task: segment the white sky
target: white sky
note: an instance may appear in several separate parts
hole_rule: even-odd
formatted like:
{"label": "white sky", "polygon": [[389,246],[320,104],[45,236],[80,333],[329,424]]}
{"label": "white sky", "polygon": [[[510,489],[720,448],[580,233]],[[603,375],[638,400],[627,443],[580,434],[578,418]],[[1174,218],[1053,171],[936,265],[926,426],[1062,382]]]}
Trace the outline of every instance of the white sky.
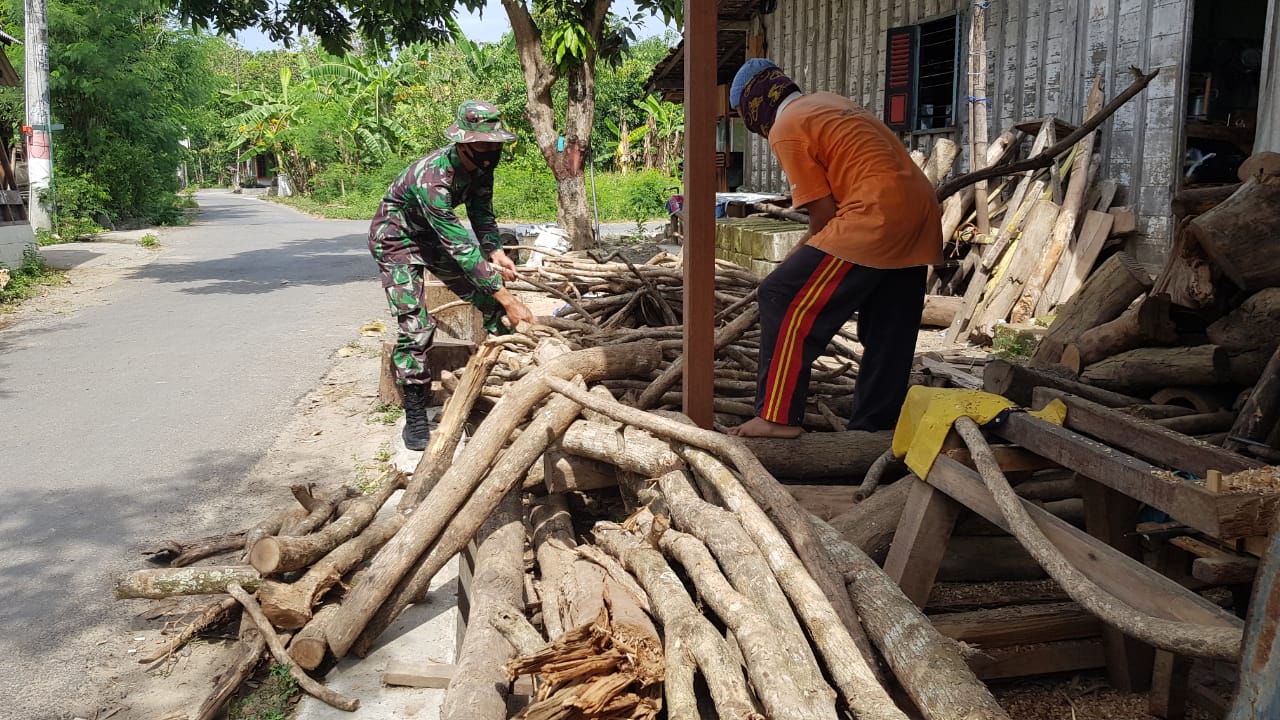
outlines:
{"label": "white sky", "polygon": [[[510,24],[499,0],[488,0],[482,19],[481,15],[476,13],[459,13],[457,17],[460,26],[466,35],[475,42],[491,42],[499,40],[503,34],[510,30]],[[260,30],[251,29],[236,35],[236,38],[245,49],[257,51],[283,47],[273,42]],[[661,35],[667,28],[658,17],[646,17],[636,34],[638,39]],[[635,11],[634,0],[615,0],[613,10],[617,13],[630,13]],[[670,27],[678,32],[678,28]]]}

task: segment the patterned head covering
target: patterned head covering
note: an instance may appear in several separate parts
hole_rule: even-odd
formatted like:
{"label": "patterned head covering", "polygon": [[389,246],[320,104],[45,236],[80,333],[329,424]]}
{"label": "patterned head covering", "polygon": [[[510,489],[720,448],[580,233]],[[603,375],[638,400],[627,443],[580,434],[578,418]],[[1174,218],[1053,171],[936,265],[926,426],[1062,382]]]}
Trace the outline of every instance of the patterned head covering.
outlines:
{"label": "patterned head covering", "polygon": [[456,143],[487,142],[513,142],[517,137],[505,129],[502,122],[500,111],[490,103],[478,100],[467,100],[462,103],[457,112],[455,122],[445,130],[446,137]]}
{"label": "patterned head covering", "polygon": [[787,76],[773,62],[763,59],[751,59],[737,73],[731,86],[730,99],[731,105],[737,109],[747,129],[757,134],[767,137],[776,117],[778,108],[783,101],[794,92],[800,92],[799,86]]}

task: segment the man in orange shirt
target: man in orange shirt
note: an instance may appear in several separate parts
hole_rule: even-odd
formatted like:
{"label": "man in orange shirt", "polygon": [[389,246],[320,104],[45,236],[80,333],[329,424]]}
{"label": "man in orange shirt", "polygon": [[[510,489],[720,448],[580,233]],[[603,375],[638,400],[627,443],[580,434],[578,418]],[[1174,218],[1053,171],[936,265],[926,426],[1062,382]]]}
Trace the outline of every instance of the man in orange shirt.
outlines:
{"label": "man in orange shirt", "polygon": [[781,264],[760,283],[759,298],[762,333],[755,418],[729,431],[737,436],[794,438],[800,434],[812,364],[843,324],[858,312],[858,337],[864,347],[848,429],[871,431],[893,429],[906,395],[926,289],[927,266],[942,261],[940,210],[931,184],[913,162],[899,138],[873,114],[844,97],[829,93],[806,94],[772,62],[753,58],[738,71],[731,87],[730,101],[750,131],[767,138],[791,186],[793,206],[808,210],[810,231]]}

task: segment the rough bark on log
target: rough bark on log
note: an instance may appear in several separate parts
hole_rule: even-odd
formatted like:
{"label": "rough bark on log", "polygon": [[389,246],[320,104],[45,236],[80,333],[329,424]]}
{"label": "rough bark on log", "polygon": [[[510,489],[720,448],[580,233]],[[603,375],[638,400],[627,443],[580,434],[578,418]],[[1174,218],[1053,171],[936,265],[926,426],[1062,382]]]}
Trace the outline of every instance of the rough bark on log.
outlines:
{"label": "rough bark on log", "polygon": [[877,458],[868,469],[858,487],[853,494],[853,499],[857,502],[863,502],[877,490],[885,476],[895,464],[901,465],[891,446]]}
{"label": "rough bark on log", "polygon": [[966,663],[957,644],[939,633],[928,619],[876,563],[856,546],[846,541],[836,529],[814,517],[809,517],[846,582],[850,595],[869,634],[893,670],[895,676],[928,720],[1007,720],[1008,716],[996,701],[985,684],[978,680]]}
{"label": "rough bark on log", "polygon": [[572,548],[576,543],[567,502],[562,494],[552,494],[533,507],[530,512],[531,538],[542,586],[539,594],[542,605],[543,624],[549,638],[554,639],[597,616],[600,608],[596,603],[585,612],[577,612],[565,607],[566,591],[571,590],[572,580],[568,571],[575,558]]}
{"label": "rough bark on log", "polygon": [[668,443],[657,439],[649,434],[630,427],[619,429],[613,425],[585,420],[581,420],[573,423],[558,442],[558,447],[566,453],[612,464],[621,470],[647,477],[658,477],[685,464]]}
{"label": "rough bark on log", "polygon": [[1001,395],[1024,407],[1030,407],[1033,401],[1033,392],[1036,387],[1050,387],[1077,395],[1106,406],[1118,408],[1145,404],[1143,399],[1080,383],[1056,373],[1053,368],[1035,369],[995,358],[987,364],[984,370],[983,387],[985,391]]}
{"label": "rough bark on log", "polygon": [[490,616],[489,621],[491,625],[501,633],[517,654],[522,655],[531,655],[548,643],[528,620],[522,612],[512,607],[498,609]]}
{"label": "rough bark on log", "polygon": [[955,422],[955,428],[970,450],[983,480],[1016,537],[1046,570],[1084,608],[1127,635],[1180,655],[1238,661],[1242,640],[1240,628],[1202,625],[1153,617],[1139,612],[1100,588],[1068,562],[1033,521],[1004,477],[987,444],[978,425],[970,418],[962,417]]}
{"label": "rough bark on log", "polygon": [[[576,351],[553,359],[507,387],[507,392],[481,424],[461,461],[451,465],[424,502],[415,508],[402,529],[372,560],[370,573],[365,583],[352,587],[343,603],[330,646],[337,657],[343,657],[367,624],[415,563],[438,538],[449,521],[466,503],[502,447],[529,412],[549,391],[544,383],[545,378],[580,375],[588,382],[614,376],[648,373],[661,361],[661,353],[655,343],[636,343]],[[464,545],[510,487],[504,487],[492,497],[492,504],[474,522],[462,540]],[[530,438],[540,448],[528,461],[530,465],[545,448],[550,438]],[[508,479],[513,483],[518,482],[528,468],[527,464]],[[531,433],[527,430],[516,443]],[[568,421],[556,434],[563,433]],[[495,483],[505,485],[505,478]]]}
{"label": "rough bark on log", "polygon": [[[284,523],[278,534],[288,536],[300,536],[309,534],[328,522],[341,503],[359,495],[360,491],[355,487],[344,485],[329,490],[315,497],[315,503],[306,516],[296,521]],[[252,553],[252,547],[248,547],[249,552]]]}
{"label": "rough bark on log", "polygon": [[906,501],[910,484],[905,482],[895,482],[881,488],[872,495],[858,503],[851,509],[833,518],[830,522],[845,539],[879,563],[883,562],[888,552]]}
{"label": "rough bark on log", "polygon": [[1271,351],[1280,337],[1280,287],[1262,289],[1247,299],[1239,307],[1210,325],[1206,331],[1210,342],[1231,351]]}
{"label": "rough bark on log", "polygon": [[[478,456],[472,452],[467,455],[466,462],[483,462],[487,465],[465,472],[488,473],[467,497],[448,499],[448,505],[460,500],[462,506],[453,512],[424,559],[394,587],[376,591],[387,596],[381,607],[375,607],[360,625],[339,625],[335,634],[330,636],[330,647],[337,655],[334,636],[342,637],[347,649],[358,639],[356,647],[359,656],[367,655],[377,638],[404,608],[416,600],[429,587],[431,580],[450,558],[463,549],[505,496],[518,485],[532,464],[542,455],[553,438],[560,436],[579,414],[580,407],[564,398],[554,397],[535,413],[534,419],[504,453],[492,461],[493,455]],[[452,468],[438,487],[420,507],[434,512],[437,505],[432,499],[454,485],[445,483],[454,472]],[[371,587],[377,567],[377,557],[370,567],[370,578],[363,587]],[[482,424],[477,438],[487,425]],[[351,601],[349,594],[343,608]]]}
{"label": "rough bark on log", "polygon": [[147,664],[162,661],[168,658],[177,650],[205,629],[221,622],[227,618],[229,614],[237,605],[236,600],[229,598],[225,598],[207,605],[195,619],[184,627],[181,632],[171,638],[160,648],[139,659],[138,663]]}
{"label": "rough bark on log", "polygon": [[1197,244],[1185,221],[1175,226],[1175,240],[1165,265],[1155,280],[1151,292],[1169,295],[1174,305],[1195,310],[1213,307],[1216,301],[1215,271],[1203,249]]}
{"label": "rough bark on log", "polygon": [[256,542],[265,537],[277,534],[285,524],[296,522],[310,512],[310,508],[304,506],[303,508],[293,507],[280,511],[251,528],[245,533],[244,542],[244,559],[247,563],[248,554]]}
{"label": "rough bark on log", "polygon": [[819,692],[818,687],[825,685],[817,668],[797,667],[787,651],[788,643],[783,634],[772,626],[771,622],[757,604],[731,586],[705,545],[695,537],[668,529],[658,539],[663,551],[683,566],[703,601],[717,614],[730,630],[742,652],[748,675],[766,713],[772,717],[835,718],[834,693],[828,688]]}
{"label": "rough bark on log", "polygon": [[1015,490],[1020,496],[1030,500],[1049,501],[1080,497],[1081,492],[1075,476],[1065,478],[1047,479],[1036,479],[1023,482],[1015,486]]}
{"label": "rough bark on log", "polygon": [[1037,368],[1057,363],[1066,345],[1075,342],[1083,332],[1118,317],[1135,299],[1152,286],[1152,281],[1146,270],[1125,253],[1116,253],[1106,261],[1090,276],[1078,293],[1061,307],[1035,352],[1031,364]]}
{"label": "rough bark on log", "polygon": [[173,569],[148,569],[129,572],[120,576],[115,583],[115,596],[116,600],[137,598],[160,599],[174,596],[225,593],[229,583],[237,583],[250,588],[256,588],[261,580],[258,572],[250,566],[201,566]]}
{"label": "rough bark on log", "polygon": [[1116,319],[1083,332],[1074,344],[1067,346],[1073,348],[1079,364],[1071,369],[1078,371],[1088,365],[1127,350],[1154,345],[1167,345],[1175,341],[1177,336],[1176,329],[1170,314],[1171,303],[1168,295],[1149,295]]}
{"label": "rough bark on log", "polygon": [[774,476],[797,480],[840,477],[847,478],[862,477],[878,457],[891,445],[892,431],[875,432],[847,431],[841,432],[821,432],[805,433],[795,439],[757,438],[741,438],[743,443],[765,469]]}
{"label": "rough bark on log", "polygon": [[699,538],[717,558],[726,575],[737,591],[755,600],[759,608],[769,616],[770,624],[779,631],[779,644],[790,656],[790,663],[799,670],[797,681],[805,679],[817,681],[801,690],[812,697],[824,691],[834,696],[821,678],[820,669],[787,597],[764,556],[732,513],[702,500],[698,495],[684,471],[674,471],[659,478],[658,482],[672,520],[677,528]]}
{"label": "rough bark on log", "polygon": [[332,603],[323,606],[315,612],[311,619],[298,631],[290,642],[288,648],[289,655],[301,667],[307,670],[315,670],[322,662],[328,650],[326,635],[328,626],[339,605]]}
{"label": "rough bark on log", "polygon": [[1196,385],[1215,385],[1229,380],[1230,367],[1227,354],[1223,349],[1213,345],[1161,348],[1138,348],[1115,355],[1086,367],[1081,375],[1081,379],[1096,386],[1115,391],[1154,389],[1180,383]]}
{"label": "rough bark on log", "polygon": [[688,641],[682,637],[668,637],[665,651],[666,673],[664,680],[664,692],[668,720],[701,720],[694,683],[697,664],[688,649]]}
{"label": "rough bark on log", "polygon": [[168,567],[183,567],[199,560],[226,552],[243,548],[247,532],[237,532],[218,535],[185,542],[166,540],[153,550],[144,551],[149,561],[158,562],[168,558]]}
{"label": "rough bark on log", "polygon": [[447,690],[440,716],[444,720],[505,720],[507,716],[507,688],[505,666],[514,656],[511,646],[488,620],[500,609],[523,608],[523,567],[524,531],[520,494],[516,491],[509,494],[481,529],[471,589],[471,609],[463,642],[457,657],[456,670]]}
{"label": "rough bark on log", "polygon": [[284,536],[266,537],[259,541],[250,552],[250,562],[263,576],[299,570],[308,567],[342,544],[359,534],[372,522],[378,511],[394,492],[403,486],[406,479],[404,473],[396,472],[391,474],[373,495],[359,497],[348,504],[341,517],[317,532],[303,536]]}
{"label": "rough bark on log", "polygon": [[202,702],[195,715],[196,720],[213,720],[221,716],[223,708],[244,681],[252,675],[266,649],[266,640],[253,624],[246,620],[242,622],[232,662],[215,680],[213,692]]}
{"label": "rough bark on log", "polygon": [[[658,399],[680,380],[683,374],[684,356],[682,353],[637,399],[637,406],[641,408],[651,408]],[[753,305],[745,310],[737,317],[729,323],[715,332],[714,347],[717,351],[734,342],[757,324],[759,317],[759,305]]]}
{"label": "rough bark on log", "polygon": [[314,680],[301,669],[297,665],[288,654],[284,644],[263,613],[256,600],[242,587],[236,583],[231,583],[227,590],[243,607],[263,637],[276,662],[288,667],[290,675],[302,690],[332,707],[353,713],[359,706],[359,699],[348,698]]}
{"label": "rough bark on log", "polygon": [[1212,209],[1229,198],[1242,186],[1241,182],[1217,186],[1187,188],[1174,193],[1171,202],[1171,211],[1175,218],[1182,218],[1200,215]]}
{"label": "rough bark on log", "polygon": [[329,589],[339,582],[341,578],[370,556],[393,537],[403,526],[405,517],[393,512],[373,522],[359,535],[336,548],[317,562],[300,578],[291,584],[269,580],[262,583],[259,596],[265,613],[276,627],[290,629],[302,627],[312,620],[312,609]]}
{"label": "rough bark on log", "polygon": [[448,467],[463,433],[463,429],[491,371],[497,362],[503,346],[496,343],[485,342],[479,346],[468,362],[459,385],[445,404],[434,431],[400,502],[401,506],[406,509],[416,506],[435,485]]}
{"label": "rough bark on log", "polygon": [[956,315],[963,305],[963,297],[953,296],[927,295],[925,300],[925,304],[920,325],[927,327],[934,327],[945,328],[950,326]]}
{"label": "rough bark on log", "polygon": [[1280,421],[1280,347],[1277,347],[1239,413],[1238,418],[1232,426],[1227,441],[1223,444],[1227,449],[1239,452],[1250,447],[1249,442],[1264,443]]}
{"label": "rough bark on log", "polygon": [[1280,255],[1275,252],[1273,240],[1280,232],[1280,183],[1259,181],[1250,179],[1226,200],[1190,221],[1189,228],[1194,237],[1218,269],[1243,290],[1250,291],[1280,285]]}
{"label": "rough bark on log", "polygon": [[715,703],[718,716],[730,720],[764,720],[756,711],[740,666],[733,658],[725,641],[694,604],[685,589],[660,553],[615,525],[599,523],[593,531],[597,544],[620,561],[637,579],[645,589],[667,637],[679,637],[688,643],[688,650],[697,662]]}

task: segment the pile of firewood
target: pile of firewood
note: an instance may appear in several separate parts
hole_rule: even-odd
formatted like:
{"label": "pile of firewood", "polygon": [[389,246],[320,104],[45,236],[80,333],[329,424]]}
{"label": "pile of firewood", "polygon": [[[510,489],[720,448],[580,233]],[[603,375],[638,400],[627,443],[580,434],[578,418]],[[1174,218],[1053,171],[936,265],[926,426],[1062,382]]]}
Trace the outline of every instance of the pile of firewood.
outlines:
{"label": "pile of firewood", "polygon": [[[1272,462],[1280,458],[1277,419],[1280,408],[1280,258],[1274,246],[1280,231],[1280,155],[1261,152],[1241,167],[1242,184],[1185,192],[1175,199],[1178,233],[1169,261],[1155,279],[1121,252],[1105,261],[1075,296],[1061,308],[1031,360],[1031,368],[1059,376],[1058,387],[1112,407],[1134,407],[1166,427]],[[995,389],[1018,394],[1028,371],[1003,365],[989,383]]]}

